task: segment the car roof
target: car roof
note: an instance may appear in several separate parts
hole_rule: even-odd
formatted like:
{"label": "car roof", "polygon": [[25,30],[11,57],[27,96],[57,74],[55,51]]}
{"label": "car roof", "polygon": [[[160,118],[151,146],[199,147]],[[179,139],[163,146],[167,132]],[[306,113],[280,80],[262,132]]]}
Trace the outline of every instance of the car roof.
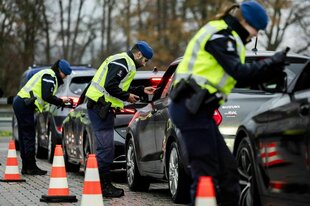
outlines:
{"label": "car roof", "polygon": [[143,70],[137,70],[135,75],[134,78],[135,79],[145,79],[151,77],[162,77],[165,72],[166,71],[159,71]]}
{"label": "car roof", "polygon": [[[246,52],[246,57],[253,57],[262,56],[266,56],[266,57],[274,55],[277,52],[275,51],[255,51],[249,50],[247,51]],[[309,59],[309,57],[302,55],[291,52],[288,52],[287,56],[289,57],[293,57],[300,58]]]}
{"label": "car roof", "polygon": [[[275,54],[275,51],[266,51],[268,50],[262,51],[261,50],[257,51],[247,50],[246,53],[246,58],[259,57],[259,56],[266,57],[273,56],[271,55]],[[308,56],[301,55],[291,52],[290,52],[286,55],[289,57],[297,58],[310,59],[310,57]],[[180,62],[183,58],[184,57],[179,57],[173,61],[170,65],[171,66],[175,65],[180,63]]]}
{"label": "car roof", "polygon": [[[47,69],[51,67],[51,65],[33,65],[28,68],[28,69],[24,71],[24,75],[23,76],[28,80],[36,73],[43,69]],[[90,71],[91,70],[95,71],[97,70],[93,68],[88,65],[77,66],[73,65],[75,66],[71,66],[72,72],[73,75],[81,72],[86,73]]]}

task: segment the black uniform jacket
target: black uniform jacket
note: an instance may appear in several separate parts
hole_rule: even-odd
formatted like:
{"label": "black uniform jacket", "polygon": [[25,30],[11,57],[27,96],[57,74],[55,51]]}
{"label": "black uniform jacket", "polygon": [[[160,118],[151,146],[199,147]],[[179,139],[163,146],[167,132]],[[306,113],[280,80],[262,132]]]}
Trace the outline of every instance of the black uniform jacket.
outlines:
{"label": "black uniform jacket", "polygon": [[265,59],[251,63],[242,64],[238,53],[236,45],[236,41],[232,35],[231,30],[233,30],[237,32],[244,44],[246,44],[246,40],[249,34],[241,25],[237,19],[229,15],[224,17],[224,21],[230,26],[227,30],[222,30],[215,34],[207,42],[205,46],[205,50],[214,56],[214,57],[227,73],[231,76],[237,81],[239,85],[251,85],[267,81],[277,75],[277,72],[270,69],[270,62]]}
{"label": "black uniform jacket", "polygon": [[[59,89],[54,87],[56,87],[56,79],[50,75],[48,74],[44,74],[42,77],[41,82],[42,80],[42,99],[47,102],[51,104],[53,104],[57,106],[62,106],[63,104],[63,100],[54,95],[53,94],[54,89]],[[61,78],[59,73],[56,72],[56,77],[58,82],[58,86],[59,86],[64,83],[63,82],[62,78]]]}
{"label": "black uniform jacket", "polygon": [[[144,94],[144,86],[132,87],[130,87],[128,91],[122,91],[122,90],[119,86],[120,82],[124,79],[128,72],[124,69],[129,67],[128,66],[126,61],[123,57],[123,59],[119,59],[113,62],[119,63],[117,64],[110,63],[108,66],[108,70],[104,87],[109,94],[123,101],[127,101],[130,92],[139,96],[143,96]],[[129,51],[126,53],[134,60],[133,54]],[[122,66],[118,65],[120,64],[124,66]]]}

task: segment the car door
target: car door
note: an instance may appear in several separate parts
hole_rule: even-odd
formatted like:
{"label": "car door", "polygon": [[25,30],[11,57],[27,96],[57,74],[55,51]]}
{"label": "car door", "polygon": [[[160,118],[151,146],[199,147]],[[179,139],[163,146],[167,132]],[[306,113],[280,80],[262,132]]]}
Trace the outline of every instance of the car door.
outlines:
{"label": "car door", "polygon": [[155,153],[156,149],[155,142],[155,137],[154,133],[156,125],[155,124],[153,113],[154,109],[154,106],[152,102],[151,102],[144,107],[138,110],[136,114],[138,117],[136,118],[138,122],[137,123],[137,130],[135,134],[134,140],[136,145],[136,149],[137,157],[138,160],[142,171],[148,172],[152,172],[153,174],[154,168],[154,161],[156,160]]}
{"label": "car door", "polygon": [[267,192],[269,196],[279,198],[297,203],[310,204],[310,167],[309,163],[310,121],[310,70],[308,65],[305,70],[300,76],[294,89],[293,93],[284,95],[275,101],[271,109],[265,113],[268,123],[264,135],[259,138],[260,143],[259,154],[264,169],[268,177],[268,185]]}
{"label": "car door", "polygon": [[169,120],[168,107],[168,96],[171,84],[171,78],[169,78],[169,79],[166,85],[165,85],[163,90],[160,99],[156,101],[154,101],[154,106],[153,115],[156,127],[155,128],[155,137],[156,149],[155,153],[156,155],[155,166],[155,170],[153,170],[157,173],[164,173],[163,155],[165,144],[164,140],[166,139],[165,137],[167,121]]}

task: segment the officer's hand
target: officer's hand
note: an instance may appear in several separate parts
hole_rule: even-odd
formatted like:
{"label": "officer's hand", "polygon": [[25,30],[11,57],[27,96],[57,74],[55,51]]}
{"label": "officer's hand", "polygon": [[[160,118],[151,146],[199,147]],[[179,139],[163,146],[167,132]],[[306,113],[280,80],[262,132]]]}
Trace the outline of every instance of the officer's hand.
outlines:
{"label": "officer's hand", "polygon": [[133,103],[137,102],[139,100],[139,96],[135,95],[131,93],[130,94],[127,100],[128,102]]}
{"label": "officer's hand", "polygon": [[285,50],[277,52],[272,56],[270,57],[271,61],[271,66],[275,66],[276,67],[275,69],[279,70],[283,70],[285,65],[285,61],[287,53],[290,49],[288,46]]}
{"label": "officer's hand", "polygon": [[72,107],[73,105],[73,100],[70,98],[66,98],[62,99],[63,101],[63,106],[66,107]]}
{"label": "officer's hand", "polygon": [[156,88],[152,87],[145,87],[144,89],[144,93],[149,94],[147,95],[152,95],[156,90]]}

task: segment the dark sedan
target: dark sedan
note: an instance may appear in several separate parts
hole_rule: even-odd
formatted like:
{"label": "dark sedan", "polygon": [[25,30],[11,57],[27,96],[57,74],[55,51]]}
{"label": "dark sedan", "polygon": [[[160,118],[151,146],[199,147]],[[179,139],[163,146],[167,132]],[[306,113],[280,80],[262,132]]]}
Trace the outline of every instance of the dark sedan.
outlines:
{"label": "dark sedan", "polygon": [[[180,59],[178,59],[169,66],[158,86],[159,89],[154,93],[153,101],[137,111],[129,124],[126,139],[127,171],[127,179],[129,188],[134,191],[147,190],[151,182],[150,177],[158,179],[167,179],[173,201],[177,203],[183,203],[188,202],[189,198],[190,174],[187,168],[188,164],[186,151],[179,130],[174,126],[169,117],[168,112],[168,95],[171,89],[172,78]],[[218,125],[221,121],[221,116],[216,110],[214,118]]]}
{"label": "dark sedan", "polygon": [[[132,191],[141,190],[147,190],[153,179],[167,180],[172,198],[174,202],[179,203],[187,202],[189,195],[189,175],[188,164],[184,147],[178,129],[174,127],[170,119],[167,111],[168,99],[168,95],[171,88],[171,80],[180,59],[171,63],[158,86],[160,89],[156,91],[151,102],[138,110],[129,125],[126,137],[127,171],[127,179],[129,187]],[[240,123],[250,112],[254,111],[262,104],[278,94],[264,91],[260,85],[249,88],[243,88],[238,85],[228,97],[228,101],[220,107],[214,116],[229,148],[233,150],[235,138],[235,133]],[[286,69],[288,76],[288,85],[290,85],[294,79],[301,71],[308,58],[303,56],[289,54],[287,59],[290,64]],[[259,53],[248,52],[246,60],[248,62],[270,56],[274,52],[257,52]],[[267,86],[271,89],[276,88],[278,85],[271,81]]]}
{"label": "dark sedan", "polygon": [[239,128],[236,137],[234,149],[234,153],[237,159],[241,178],[240,184],[242,188],[240,203],[243,206],[257,206],[262,205],[285,206],[292,205],[296,206],[305,205],[310,205],[310,163],[309,159],[310,155],[310,64],[308,60],[307,66],[293,80],[291,85],[281,93],[277,95],[269,101],[262,105],[258,110],[247,117]]}
{"label": "dark sedan", "polygon": [[[69,113],[63,123],[62,130],[62,143],[64,151],[64,157],[67,170],[72,171],[76,171],[83,170],[86,164],[87,155],[90,153],[95,153],[95,138],[89,118],[86,106],[87,100],[84,92],[80,98],[77,107]],[[118,113],[115,118],[114,136],[115,156],[112,166],[112,170],[117,171],[125,171],[126,163],[124,146],[126,130],[128,124],[135,112],[135,105],[130,105],[130,108],[125,108]],[[140,85],[149,86],[156,86],[161,79],[164,72],[155,70],[157,71],[137,71],[131,86],[136,86]],[[148,97],[146,96],[141,98],[141,101],[148,101]]]}
{"label": "dark sedan", "polygon": [[[47,157],[48,161],[52,162],[54,156],[54,152],[56,144],[61,144],[62,132],[62,125],[63,121],[72,109],[73,108],[66,107],[62,108],[51,104],[47,104],[44,108],[42,113],[36,113],[36,154],[38,158],[43,158]],[[60,98],[68,98],[72,99],[73,103],[72,107],[75,107],[80,96],[86,87],[93,77],[96,71],[97,70],[88,66],[81,66],[71,66],[72,70],[72,73],[64,79],[64,83],[57,88],[56,96]]]}

